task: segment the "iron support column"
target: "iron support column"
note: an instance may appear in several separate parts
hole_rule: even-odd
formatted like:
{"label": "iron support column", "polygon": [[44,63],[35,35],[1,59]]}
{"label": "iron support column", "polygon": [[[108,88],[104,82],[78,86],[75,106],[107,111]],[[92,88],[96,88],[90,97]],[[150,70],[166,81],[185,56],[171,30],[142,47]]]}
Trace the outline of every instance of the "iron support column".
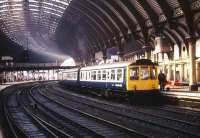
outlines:
{"label": "iron support column", "polygon": [[196,38],[194,38],[190,37],[192,38],[187,38],[187,42],[189,49],[189,90],[192,91],[197,91],[198,89],[197,83],[196,80],[196,55],[195,57],[196,49]]}
{"label": "iron support column", "polygon": [[173,80],[175,83],[176,79],[176,63],[174,63],[174,64],[173,68],[174,66],[173,73]]}
{"label": "iron support column", "polygon": [[184,63],[180,64],[181,69],[180,70],[180,81],[182,82],[184,79],[184,64],[182,64]]}

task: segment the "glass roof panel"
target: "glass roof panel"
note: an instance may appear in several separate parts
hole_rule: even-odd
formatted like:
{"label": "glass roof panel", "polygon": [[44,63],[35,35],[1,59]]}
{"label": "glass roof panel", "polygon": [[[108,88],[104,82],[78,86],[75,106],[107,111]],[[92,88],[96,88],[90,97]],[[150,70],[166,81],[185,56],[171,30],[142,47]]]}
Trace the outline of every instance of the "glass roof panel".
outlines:
{"label": "glass roof panel", "polygon": [[39,31],[39,33],[49,34],[50,36],[54,36],[55,31],[59,22],[63,15],[66,9],[69,5],[72,0],[0,0],[0,22],[1,30],[7,35],[15,41],[20,43],[20,44],[24,43],[21,41],[24,41],[27,34],[31,35],[33,33],[38,33],[33,31]]}

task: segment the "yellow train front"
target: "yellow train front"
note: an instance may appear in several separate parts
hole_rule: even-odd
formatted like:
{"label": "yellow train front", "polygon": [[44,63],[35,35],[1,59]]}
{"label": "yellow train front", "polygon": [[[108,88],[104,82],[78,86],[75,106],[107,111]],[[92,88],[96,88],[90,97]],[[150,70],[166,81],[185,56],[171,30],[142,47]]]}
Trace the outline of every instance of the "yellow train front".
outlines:
{"label": "yellow train front", "polygon": [[159,97],[158,81],[158,65],[150,60],[142,59],[144,60],[138,60],[134,63],[130,64],[127,68],[126,85],[126,89],[129,95],[129,98],[134,98],[135,101],[135,99],[140,97],[144,99],[146,97],[150,98],[149,97],[149,96],[157,98],[158,95]]}
{"label": "yellow train front", "polygon": [[127,67],[126,87],[126,90],[131,93],[138,92],[148,93],[153,92],[158,92],[158,78],[157,68],[158,68],[157,64],[154,63],[149,60],[137,60],[136,62],[131,64],[128,66]]}

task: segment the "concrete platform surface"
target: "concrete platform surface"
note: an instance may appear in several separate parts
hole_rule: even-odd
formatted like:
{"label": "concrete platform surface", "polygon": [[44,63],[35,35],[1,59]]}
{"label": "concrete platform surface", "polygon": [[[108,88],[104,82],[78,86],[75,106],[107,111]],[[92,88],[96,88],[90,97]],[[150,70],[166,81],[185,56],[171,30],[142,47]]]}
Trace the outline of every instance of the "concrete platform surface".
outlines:
{"label": "concrete platform surface", "polygon": [[186,98],[191,99],[200,100],[200,87],[198,87],[198,91],[189,91],[189,87],[187,86],[173,86],[175,87],[171,87],[169,91],[163,91],[162,94],[175,97],[180,98]]}
{"label": "concrete platform surface", "polygon": [[0,85],[0,91],[4,89],[9,86],[17,84],[27,83],[30,82],[35,82],[33,81],[23,81],[19,82],[11,82],[5,83]]}

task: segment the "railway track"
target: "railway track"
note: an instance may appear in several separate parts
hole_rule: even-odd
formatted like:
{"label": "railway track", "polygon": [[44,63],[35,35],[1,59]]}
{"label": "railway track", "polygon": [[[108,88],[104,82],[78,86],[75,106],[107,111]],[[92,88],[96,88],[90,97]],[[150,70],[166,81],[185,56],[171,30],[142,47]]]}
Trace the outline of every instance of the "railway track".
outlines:
{"label": "railway track", "polygon": [[38,101],[43,101],[48,99],[50,101],[47,103],[51,103],[51,105],[49,104],[42,104],[46,107],[44,108],[51,108],[56,107],[53,109],[58,109],[54,111],[60,113],[64,116],[81,125],[95,132],[99,135],[103,137],[152,137],[146,134],[140,133],[132,129],[121,126],[120,125],[113,122],[111,122],[100,117],[94,116],[93,115],[69,106],[67,106],[60,102],[56,101],[52,98],[50,98],[44,95],[39,95],[39,93],[38,92],[34,92],[33,95]]}
{"label": "railway track", "polygon": [[52,110],[52,108],[46,108],[42,103],[51,104],[51,101],[45,100],[39,101],[34,97],[31,95],[31,91],[34,89],[33,87],[29,93],[26,93],[26,97],[25,98],[23,101],[24,101],[27,99],[28,99],[32,102],[30,103],[35,103],[37,106],[36,112],[37,116],[47,121],[57,129],[61,132],[67,136],[58,136],[61,137],[101,137],[101,136],[94,132],[88,129],[83,127],[67,118],[66,117],[59,114]]}
{"label": "railway track", "polygon": [[[112,99],[109,99],[110,102],[110,100],[112,101],[111,105],[113,105],[113,103],[119,107],[126,108],[128,107],[129,110],[133,110],[135,109],[140,110],[141,108],[149,111],[149,109],[151,113],[155,112],[158,114],[163,113],[163,112],[168,115],[166,116],[171,116],[174,118],[175,116],[179,116],[182,120],[187,120],[188,118],[192,120],[194,120],[194,119],[198,121],[200,120],[200,113],[199,115],[200,110],[199,108],[195,108],[188,106],[180,106],[174,105],[162,104],[154,106],[150,106],[149,105],[147,109],[146,107],[148,106],[142,106],[143,105],[137,106],[133,106],[126,102],[119,100],[121,101],[116,101]],[[72,91],[72,93],[70,94],[77,93],[78,93],[80,97],[81,94],[81,97],[86,98],[92,100],[96,100],[99,102],[104,103],[109,105],[111,103],[104,99],[93,95],[88,95],[86,96],[76,91],[68,90],[67,91]],[[56,91],[65,91],[67,90],[62,88],[59,85],[55,84],[50,86],[50,87]],[[49,87],[48,85],[44,88],[48,88]],[[197,123],[200,124],[200,122]],[[138,107],[140,108],[137,108]]]}
{"label": "railway track", "polygon": [[101,100],[76,93],[72,93],[62,89],[55,83],[36,84],[38,83],[28,86],[19,88],[12,93],[5,96],[4,101],[5,116],[6,116],[10,127],[13,133],[13,137],[66,137],[115,137],[164,137],[180,137],[186,138],[193,137],[191,138],[200,137],[199,131],[200,125],[200,116],[198,111],[189,110],[167,105],[161,106],[132,106],[124,104],[116,103],[106,100]]}
{"label": "railway track", "polygon": [[[164,104],[160,104],[162,105],[150,106],[147,107],[154,110],[161,110],[174,113],[177,114],[187,114],[193,116],[199,116],[200,118],[200,113],[199,115],[200,109],[198,109],[188,106],[180,106]],[[70,94],[74,93],[78,93],[80,97],[81,94],[81,97],[86,97],[88,99],[93,100],[94,98],[94,96],[93,95],[89,95],[85,96],[80,93],[76,91],[68,90],[62,88],[57,84],[53,83],[52,85],[46,85],[45,88],[52,89],[56,91],[69,91],[73,92]],[[135,108],[135,106],[131,106],[127,103],[122,101],[116,102],[114,100],[115,105],[122,105],[124,108],[125,106],[128,107]],[[98,100],[99,102],[106,103],[108,104],[108,100],[102,99],[104,98],[95,97],[95,100]],[[142,105],[139,106],[142,107]],[[100,100],[97,99],[99,98]],[[113,99],[108,99],[111,100]],[[144,107],[146,107],[145,105]],[[124,104],[121,104],[122,103]]]}
{"label": "railway track", "polygon": [[[174,106],[170,105],[166,105],[148,106],[141,106],[143,105],[135,106],[130,106],[129,104],[123,103],[124,104],[114,102],[113,104],[112,100],[112,98],[110,103],[110,101],[101,99],[93,98],[83,95],[68,91],[70,92],[66,93],[69,94],[73,96],[79,96],[81,101],[85,99],[88,100],[105,105],[105,107],[113,107],[113,105],[115,105],[114,107],[119,108],[123,108],[123,110],[127,110],[129,112],[131,111],[144,113],[154,115],[157,117],[161,116],[167,119],[172,119],[180,120],[179,123],[180,122],[185,122],[181,120],[185,120],[188,122],[192,122],[187,124],[192,124],[195,122],[197,123],[197,127],[200,123],[200,115],[198,110],[188,107]],[[51,87],[50,88],[46,87],[48,89],[58,91],[56,94],[63,93],[67,92],[67,91],[60,88],[55,85],[51,85]],[[65,97],[64,95],[63,97]],[[91,104],[92,106],[92,103]]]}
{"label": "railway track", "polygon": [[[23,90],[22,88],[21,90],[19,90],[13,94],[8,96],[5,105],[4,103],[4,108],[5,114],[7,117],[8,122],[11,129],[14,137],[20,137],[18,138],[25,137],[34,137],[38,138],[53,137],[59,137],[55,135],[56,130],[50,125],[47,123],[41,120],[35,116],[24,106],[26,105],[22,105],[22,100],[18,97],[22,94]],[[51,127],[51,131],[50,129]]]}
{"label": "railway track", "polygon": [[[88,98],[84,99],[83,97],[79,97],[77,101],[77,98],[75,101],[72,95],[70,95],[70,98],[67,98],[66,92],[64,96],[63,94],[59,96],[60,91],[55,93],[58,94],[50,97],[60,97],[60,98],[64,97],[63,100],[72,101],[71,106],[76,105],[72,102],[76,103],[77,107],[78,109],[78,107],[77,103],[81,104],[79,106],[83,105],[84,104],[94,110],[98,109],[100,110],[104,110],[104,112],[112,112],[112,116],[114,116],[117,112],[119,117],[120,115],[125,118],[130,122],[134,120],[138,120],[152,125],[160,127],[160,128],[159,132],[163,128],[172,134],[175,135],[179,136],[183,134],[183,136],[190,137],[199,137],[198,132],[198,131],[200,127],[199,122],[194,122],[194,120],[184,118],[188,121],[186,121],[183,119],[180,118],[183,116],[178,116],[177,114],[172,114],[171,112],[171,117],[167,117],[167,116],[169,113],[167,115],[165,111],[165,114],[157,112],[160,114],[155,114],[155,110],[150,109],[141,110],[141,108],[133,109],[133,108],[130,110],[130,108],[129,107],[128,111],[126,107],[121,110],[118,110],[120,109],[112,106],[114,105],[110,104],[105,104],[105,102],[102,103],[97,105],[97,102],[87,102],[89,101]],[[134,113],[131,113],[129,112],[131,111]],[[49,90],[48,93],[51,93]],[[172,117],[175,116],[175,119]],[[120,113],[125,112],[122,114]],[[68,104],[70,103],[68,102],[67,102]],[[195,115],[195,118],[197,119]]]}

